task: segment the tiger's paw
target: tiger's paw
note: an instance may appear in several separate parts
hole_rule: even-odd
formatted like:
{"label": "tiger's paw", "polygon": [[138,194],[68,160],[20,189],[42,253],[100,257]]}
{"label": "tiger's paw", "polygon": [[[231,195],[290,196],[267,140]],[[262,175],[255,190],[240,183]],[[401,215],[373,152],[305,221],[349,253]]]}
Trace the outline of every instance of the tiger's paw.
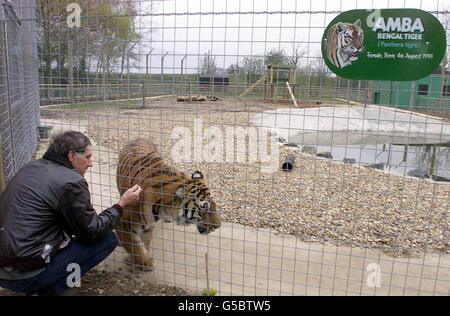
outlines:
{"label": "tiger's paw", "polygon": [[138,258],[138,260],[131,256],[127,256],[124,261],[124,263],[134,268],[141,269],[139,270],[146,271],[154,271],[153,258],[149,258],[142,260],[142,258]]}
{"label": "tiger's paw", "polygon": [[146,260],[145,258],[144,265],[142,267],[143,270],[146,271],[153,271],[154,269],[154,267],[153,258],[147,258]]}

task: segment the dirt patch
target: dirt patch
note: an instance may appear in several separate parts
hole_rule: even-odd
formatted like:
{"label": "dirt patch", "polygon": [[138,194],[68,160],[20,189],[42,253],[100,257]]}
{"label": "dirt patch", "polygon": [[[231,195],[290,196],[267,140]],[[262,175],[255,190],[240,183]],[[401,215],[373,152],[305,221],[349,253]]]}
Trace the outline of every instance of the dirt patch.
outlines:
{"label": "dirt patch", "polygon": [[[125,274],[118,272],[110,272],[100,268],[95,268],[86,274],[82,279],[80,288],[72,288],[62,295],[65,296],[190,296],[201,295],[198,293],[192,293],[180,288],[161,284],[155,281],[143,280],[140,279],[139,275]],[[0,296],[23,296],[23,293],[15,293],[5,289],[0,289]]]}

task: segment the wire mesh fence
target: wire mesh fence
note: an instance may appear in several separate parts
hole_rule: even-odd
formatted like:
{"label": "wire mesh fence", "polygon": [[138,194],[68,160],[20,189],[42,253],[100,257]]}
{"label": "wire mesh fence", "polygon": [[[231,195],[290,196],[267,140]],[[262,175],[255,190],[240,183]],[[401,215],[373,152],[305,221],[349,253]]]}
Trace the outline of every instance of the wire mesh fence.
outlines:
{"label": "wire mesh fence", "polygon": [[0,4],[1,17],[0,36],[0,75],[1,79],[0,86],[0,147],[2,154],[0,173],[2,180],[6,182],[25,164],[29,162],[37,145],[36,133],[39,121],[38,79],[37,68],[36,34],[34,16],[34,6],[31,1],[24,1],[19,10],[15,10],[11,3],[3,0]]}
{"label": "wire mesh fence", "polygon": [[[32,37],[22,37],[21,53],[27,55],[38,72],[41,124],[53,127],[54,134],[66,130],[81,130],[93,140],[94,164],[87,176],[94,206],[99,211],[115,203],[120,198],[115,176],[140,183],[148,193],[158,188],[169,199],[145,200],[116,230],[123,243],[106,262],[107,268],[126,273],[138,273],[147,278],[198,291],[209,286],[224,295],[448,295],[450,286],[449,221],[450,132],[447,85],[448,75],[447,56],[435,73],[416,82],[403,82],[348,80],[334,75],[324,63],[321,52],[322,35],[328,23],[341,12],[357,8],[373,9],[372,1],[243,1],[239,0],[175,1],[126,0],[120,1],[39,1],[14,1],[16,13],[26,6],[36,11],[21,23],[36,23],[37,53]],[[205,219],[187,215],[189,210],[177,204],[178,193],[168,187],[184,184],[196,170],[200,170],[221,218],[221,227],[207,234],[198,234]],[[14,146],[27,146],[21,151],[30,157],[36,137],[13,137],[10,133],[24,133],[24,127],[11,122],[2,105],[8,103],[1,92],[2,124],[12,124],[12,129],[2,128],[4,170],[14,173],[5,139],[11,139]],[[377,1],[376,7],[414,7],[430,12],[440,20],[448,34],[448,6],[440,1]],[[126,159],[118,161],[124,146],[137,138],[150,138],[166,165],[160,165],[143,154],[137,160],[137,152],[125,152]],[[24,119],[28,131],[35,131],[38,120],[31,110],[25,110]],[[32,85],[19,78],[10,91],[21,91]],[[2,52],[14,44],[14,40],[0,40]],[[41,138],[39,154],[46,150],[47,141]],[[0,25],[0,35],[6,33],[7,22]],[[6,87],[2,71],[0,89]],[[193,225],[177,225],[185,220]],[[0,71],[6,68],[1,58]],[[148,146],[137,145],[143,152]]]}

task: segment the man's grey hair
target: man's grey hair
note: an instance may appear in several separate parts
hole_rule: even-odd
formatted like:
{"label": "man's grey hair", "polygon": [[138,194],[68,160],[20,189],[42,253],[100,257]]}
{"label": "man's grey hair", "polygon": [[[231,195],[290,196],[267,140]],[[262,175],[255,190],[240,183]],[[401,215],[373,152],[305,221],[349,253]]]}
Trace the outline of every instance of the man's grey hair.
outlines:
{"label": "man's grey hair", "polygon": [[48,150],[61,154],[65,156],[71,151],[78,153],[82,152],[88,147],[86,146],[92,145],[88,137],[83,134],[83,133],[75,131],[69,131],[58,135],[54,137],[50,145]]}

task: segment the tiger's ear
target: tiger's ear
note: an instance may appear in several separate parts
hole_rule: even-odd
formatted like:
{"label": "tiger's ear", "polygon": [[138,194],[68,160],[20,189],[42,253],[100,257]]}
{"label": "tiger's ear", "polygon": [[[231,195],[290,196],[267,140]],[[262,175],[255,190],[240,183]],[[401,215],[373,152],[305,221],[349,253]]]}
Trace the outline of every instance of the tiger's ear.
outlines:
{"label": "tiger's ear", "polygon": [[339,33],[345,30],[346,29],[346,25],[344,23],[340,22],[339,21],[336,28],[336,32]]}
{"label": "tiger's ear", "polygon": [[203,174],[199,171],[194,171],[191,177],[194,180],[198,180],[203,178]]}
{"label": "tiger's ear", "polygon": [[359,18],[354,24],[355,26],[360,27],[361,27],[361,22]]}

